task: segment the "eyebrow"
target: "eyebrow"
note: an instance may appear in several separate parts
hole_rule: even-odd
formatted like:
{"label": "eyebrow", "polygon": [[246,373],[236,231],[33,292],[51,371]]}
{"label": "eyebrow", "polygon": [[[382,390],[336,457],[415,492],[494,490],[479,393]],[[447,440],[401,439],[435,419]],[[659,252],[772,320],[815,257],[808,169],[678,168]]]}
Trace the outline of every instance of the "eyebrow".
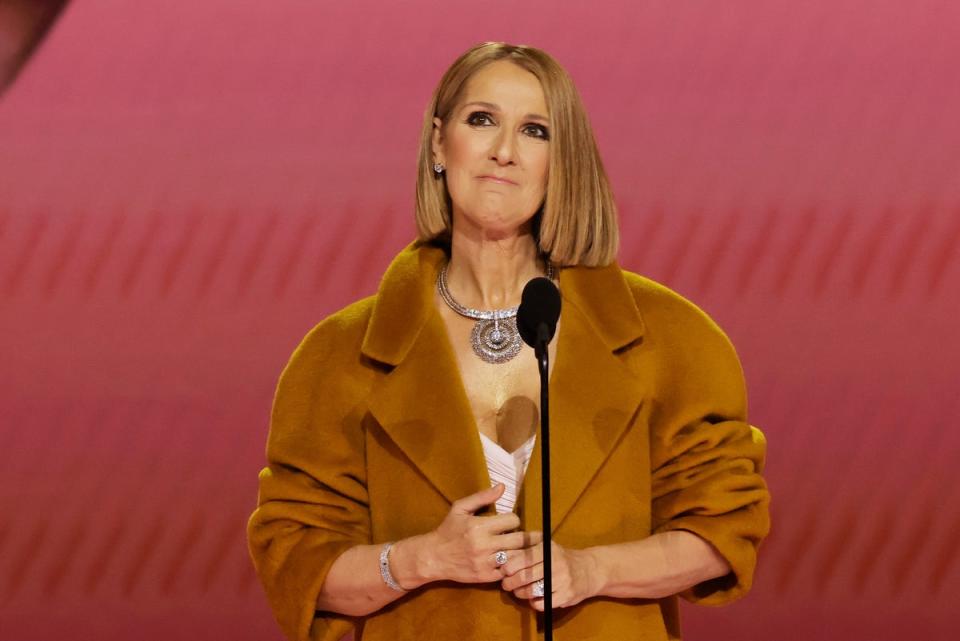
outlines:
{"label": "eyebrow", "polygon": [[[500,107],[493,103],[478,101],[472,101],[464,105],[464,108],[471,106],[479,106],[497,112],[501,111]],[[524,116],[524,119],[534,120],[538,120],[549,123],[549,118],[539,114],[533,113],[529,113]]]}

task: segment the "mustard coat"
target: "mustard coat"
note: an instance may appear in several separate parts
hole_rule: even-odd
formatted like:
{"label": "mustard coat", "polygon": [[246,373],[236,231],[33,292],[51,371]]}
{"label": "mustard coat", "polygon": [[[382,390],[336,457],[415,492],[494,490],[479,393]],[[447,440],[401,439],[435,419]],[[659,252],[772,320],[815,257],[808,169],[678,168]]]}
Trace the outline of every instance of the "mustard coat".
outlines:
{"label": "mustard coat", "polygon": [[[267,448],[268,465],[259,475],[259,501],[248,527],[250,553],[278,622],[289,639],[335,641],[354,629],[361,641],[513,641],[537,639],[537,613],[498,585],[428,584],[362,620],[315,610],[316,598],[332,562],[350,546],[397,540],[432,530],[443,520],[453,501],[489,486],[482,446],[443,321],[432,303],[436,277],[447,256],[442,248],[414,243],[394,259],[376,294],[331,315],[310,331],[291,357],[276,390]],[[669,289],[613,265],[602,268],[565,267],[558,275],[563,308],[551,386],[551,434],[553,477],[553,533],[556,543],[575,548],[637,540],[662,530],[681,529],[696,533],[714,545],[734,569],[730,575],[694,587],[681,596],[698,603],[721,604],[743,595],[751,585],[758,545],[769,530],[768,491],[760,474],[765,452],[763,435],[747,423],[743,373],[729,340],[702,311]],[[593,598],[554,613],[556,641],[620,641],[680,639],[677,599]],[[538,440],[517,502],[524,530],[540,530],[540,453]]]}

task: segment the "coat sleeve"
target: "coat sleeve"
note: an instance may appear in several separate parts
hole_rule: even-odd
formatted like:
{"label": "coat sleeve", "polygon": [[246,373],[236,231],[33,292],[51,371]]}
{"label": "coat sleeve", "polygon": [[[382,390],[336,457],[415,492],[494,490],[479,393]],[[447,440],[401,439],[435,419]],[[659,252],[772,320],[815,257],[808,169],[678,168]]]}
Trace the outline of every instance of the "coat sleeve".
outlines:
{"label": "coat sleeve", "polygon": [[350,547],[371,542],[362,423],[351,403],[357,396],[343,367],[338,366],[329,346],[337,341],[326,336],[332,333],[321,323],[297,348],[280,377],[273,404],[267,447],[267,467],[260,472],[258,505],[248,522],[248,540],[251,557],[279,625],[287,637],[292,640],[337,641],[356,627],[354,618],[315,610],[316,600],[326,576],[336,558]]}
{"label": "coat sleeve", "polygon": [[741,597],[751,588],[759,545],[769,531],[769,493],[761,475],[767,445],[761,431],[747,422],[744,376],[733,346],[719,328],[701,311],[684,300],[671,318],[669,335],[662,337],[664,358],[659,363],[661,385],[651,419],[652,513],[653,531],[687,530],[706,540],[726,559],[732,569],[728,575],[698,584],[680,595],[688,600],[708,605],[720,605]]}

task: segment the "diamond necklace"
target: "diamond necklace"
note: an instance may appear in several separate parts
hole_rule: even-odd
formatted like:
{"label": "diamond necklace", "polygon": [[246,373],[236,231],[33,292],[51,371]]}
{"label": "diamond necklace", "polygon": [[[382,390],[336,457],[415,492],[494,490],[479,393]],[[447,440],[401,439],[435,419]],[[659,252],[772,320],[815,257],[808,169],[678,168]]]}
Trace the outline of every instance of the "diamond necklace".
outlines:
{"label": "diamond necklace", "polygon": [[[466,307],[457,302],[450,293],[447,282],[447,263],[440,270],[437,281],[437,289],[444,302],[457,314],[477,321],[471,333],[471,342],[474,353],[485,362],[496,364],[507,362],[516,356],[521,351],[522,343],[516,323],[518,307],[514,307],[496,310],[480,310]],[[553,265],[547,260],[547,278],[553,280],[555,276]]]}

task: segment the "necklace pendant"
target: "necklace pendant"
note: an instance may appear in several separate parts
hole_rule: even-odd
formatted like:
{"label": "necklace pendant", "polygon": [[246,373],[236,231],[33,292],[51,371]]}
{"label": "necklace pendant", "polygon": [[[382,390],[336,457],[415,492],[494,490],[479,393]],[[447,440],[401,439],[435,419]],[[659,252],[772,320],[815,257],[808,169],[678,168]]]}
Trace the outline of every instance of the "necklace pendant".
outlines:
{"label": "necklace pendant", "polygon": [[471,334],[471,341],[474,353],[487,363],[496,364],[507,362],[513,358],[521,351],[522,341],[516,326],[515,316],[507,319],[487,319],[476,322]]}

